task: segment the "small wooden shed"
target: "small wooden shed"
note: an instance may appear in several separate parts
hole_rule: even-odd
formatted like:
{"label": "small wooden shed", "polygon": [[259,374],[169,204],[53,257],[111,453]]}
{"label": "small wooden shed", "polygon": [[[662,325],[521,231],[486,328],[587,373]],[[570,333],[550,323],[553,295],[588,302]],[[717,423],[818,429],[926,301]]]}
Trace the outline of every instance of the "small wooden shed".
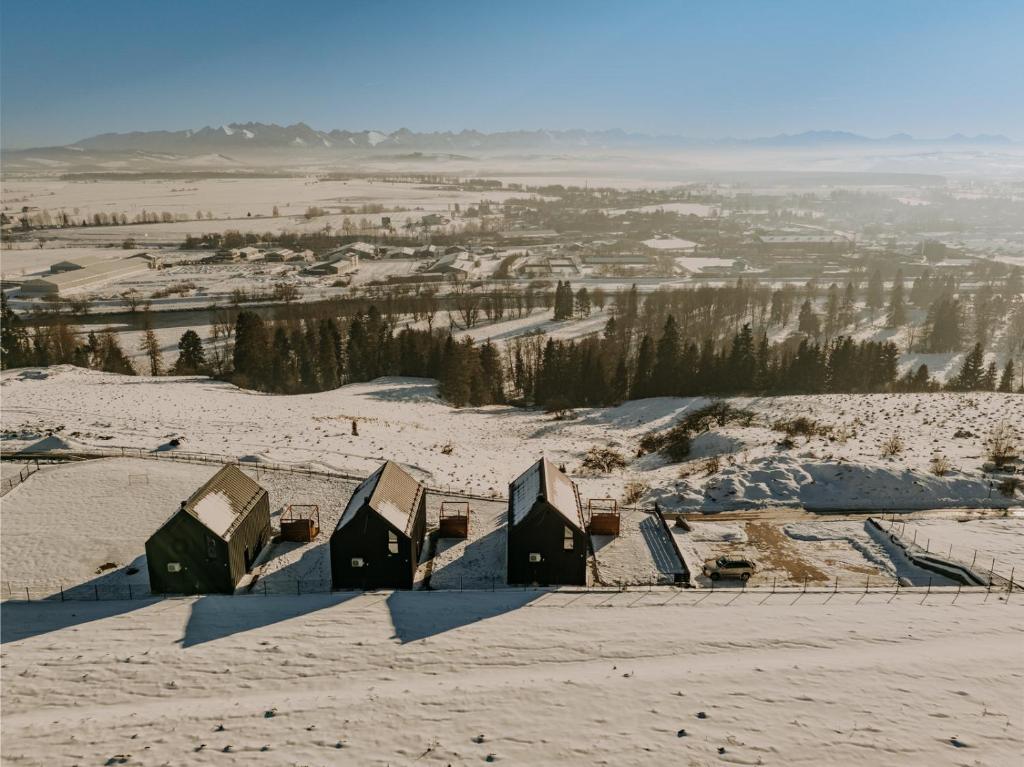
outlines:
{"label": "small wooden shed", "polygon": [[586,585],[589,545],[578,490],[572,480],[545,457],[534,464],[509,485],[507,549],[507,575],[509,584],[566,585]]}
{"label": "small wooden shed", "polygon": [[332,584],[334,589],[411,588],[423,543],[426,526],[426,491],[424,486],[394,462],[388,461],[357,487],[330,538]]}
{"label": "small wooden shed", "polygon": [[178,510],[145,542],[151,592],[180,594],[231,593],[271,539],[269,497],[266,489],[234,465],[222,468],[180,506]]}

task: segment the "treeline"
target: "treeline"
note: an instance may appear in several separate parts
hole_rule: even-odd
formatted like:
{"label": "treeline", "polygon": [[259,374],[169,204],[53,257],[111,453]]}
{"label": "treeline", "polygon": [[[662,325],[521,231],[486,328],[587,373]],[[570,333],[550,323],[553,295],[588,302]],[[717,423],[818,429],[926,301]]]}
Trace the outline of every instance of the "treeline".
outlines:
{"label": "treeline", "polygon": [[239,312],[234,328],[233,370],[231,380],[242,387],[287,394],[324,391],[346,384],[366,381],[385,376],[438,378],[440,395],[455,406],[498,404],[505,401],[504,375],[498,350],[489,342],[476,347],[470,340],[456,341],[449,332],[404,328],[396,332],[374,305],[340,325],[333,319],[264,321],[259,315],[246,311]]}

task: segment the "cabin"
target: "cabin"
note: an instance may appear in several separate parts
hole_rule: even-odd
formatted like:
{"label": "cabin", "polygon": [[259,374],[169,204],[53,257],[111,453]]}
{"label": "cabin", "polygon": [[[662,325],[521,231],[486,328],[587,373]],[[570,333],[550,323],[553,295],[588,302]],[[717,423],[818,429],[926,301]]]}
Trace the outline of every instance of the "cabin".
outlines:
{"label": "cabin", "polygon": [[190,497],[181,503],[180,508],[145,542],[151,593],[182,594],[232,593],[272,538],[268,491],[234,465],[222,468]]}
{"label": "cabin", "polygon": [[423,545],[426,527],[426,488],[394,462],[388,461],[357,487],[330,538],[330,554],[333,589],[412,588],[415,572]]}
{"label": "cabin", "polygon": [[578,490],[574,482],[547,459],[543,458],[534,464],[510,484],[507,529],[507,576],[509,584],[538,585],[586,585],[589,545]]}

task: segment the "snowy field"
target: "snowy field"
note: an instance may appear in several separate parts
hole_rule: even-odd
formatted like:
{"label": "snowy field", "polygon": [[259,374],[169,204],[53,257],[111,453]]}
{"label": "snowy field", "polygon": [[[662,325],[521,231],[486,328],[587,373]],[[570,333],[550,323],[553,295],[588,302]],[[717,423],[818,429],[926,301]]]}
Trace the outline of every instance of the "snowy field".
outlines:
{"label": "snowy field", "polygon": [[2,757],[5,765],[71,764],[196,765],[456,765],[491,762],[534,765],[773,764],[1011,765],[1018,762],[1024,743],[1019,699],[1024,671],[1024,603],[968,591],[959,596],[905,590],[895,598],[891,593],[785,594],[685,591],[574,594],[531,591],[193,598],[159,601],[3,605]]}
{"label": "snowy field", "polygon": [[[707,404],[705,399],[658,398],[628,402],[617,407],[577,410],[574,417],[559,421],[539,411],[500,406],[454,409],[439,400],[432,380],[389,378],[309,395],[277,396],[248,391],[204,378],[125,377],[61,365],[43,370],[9,370],[0,375],[5,453],[15,452],[54,431],[77,447],[127,446],[152,450],[179,435],[183,450],[333,468],[363,477],[388,457],[409,466],[433,488],[502,497],[509,481],[543,453],[579,475],[583,457],[593,445],[609,446],[625,456],[627,467],[602,476],[578,478],[582,498],[622,497],[628,481],[646,485],[643,503],[658,501],[667,509],[712,512],[733,509],[782,507],[836,510],[893,510],[1020,505],[1022,499],[1002,496],[981,473],[987,435],[998,422],[1024,423],[1024,396],[992,393],[829,395],[733,399],[732,403],[755,411],[751,426],[732,424],[698,436],[689,462],[671,465],[655,454],[636,458],[637,443],[645,433],[673,425],[684,413]],[[799,437],[791,447],[780,443],[784,435],[769,428],[772,421],[804,415],[832,428],[831,436]],[[882,458],[882,443],[897,434],[905,445],[900,455]],[[942,453],[953,467],[944,477],[931,473],[931,458]],[[708,457],[720,459],[713,472],[705,468]],[[351,420],[359,422],[359,437],[351,434]]]}
{"label": "snowy field", "polygon": [[[357,226],[364,218],[379,226],[381,215],[389,215],[398,227],[408,218],[415,222],[428,213],[450,214],[454,204],[466,209],[485,199],[496,203],[521,194],[504,191],[470,192],[424,184],[353,179],[332,181],[308,177],[291,176],[278,178],[103,180],[75,181],[51,179],[13,181],[4,185],[2,204],[20,208],[25,205],[47,211],[54,217],[63,211],[74,219],[100,214],[126,214],[130,220],[144,211],[184,216],[189,220],[163,223],[41,230],[40,235],[59,242],[118,242],[130,236],[141,242],[181,242],[185,236],[235,229],[244,232],[314,232],[327,225],[340,230],[347,220]],[[383,212],[343,214],[341,208],[362,210],[364,206],[382,206]],[[304,215],[308,207],[319,207],[328,214],[307,219]]]}

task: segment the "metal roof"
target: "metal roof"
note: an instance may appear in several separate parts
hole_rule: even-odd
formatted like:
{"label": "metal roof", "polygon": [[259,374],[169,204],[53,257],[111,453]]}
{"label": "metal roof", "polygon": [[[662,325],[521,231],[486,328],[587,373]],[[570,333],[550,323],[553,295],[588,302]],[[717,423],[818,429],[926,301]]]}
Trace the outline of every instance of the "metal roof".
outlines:
{"label": "metal roof", "polygon": [[217,472],[185,502],[184,509],[221,538],[227,539],[233,527],[254,507],[257,502],[267,491],[253,479],[233,465],[226,465]]}
{"label": "metal roof", "polygon": [[425,491],[424,486],[396,463],[387,461],[357,487],[339,521],[336,530],[344,527],[365,504],[398,530],[409,536],[411,531],[420,499]]}
{"label": "metal roof", "polygon": [[585,528],[578,490],[574,482],[546,458],[542,458],[531,466],[510,484],[509,495],[509,502],[511,513],[511,525],[519,524],[530,512],[538,499],[542,499],[563,516],[568,523],[582,532]]}

